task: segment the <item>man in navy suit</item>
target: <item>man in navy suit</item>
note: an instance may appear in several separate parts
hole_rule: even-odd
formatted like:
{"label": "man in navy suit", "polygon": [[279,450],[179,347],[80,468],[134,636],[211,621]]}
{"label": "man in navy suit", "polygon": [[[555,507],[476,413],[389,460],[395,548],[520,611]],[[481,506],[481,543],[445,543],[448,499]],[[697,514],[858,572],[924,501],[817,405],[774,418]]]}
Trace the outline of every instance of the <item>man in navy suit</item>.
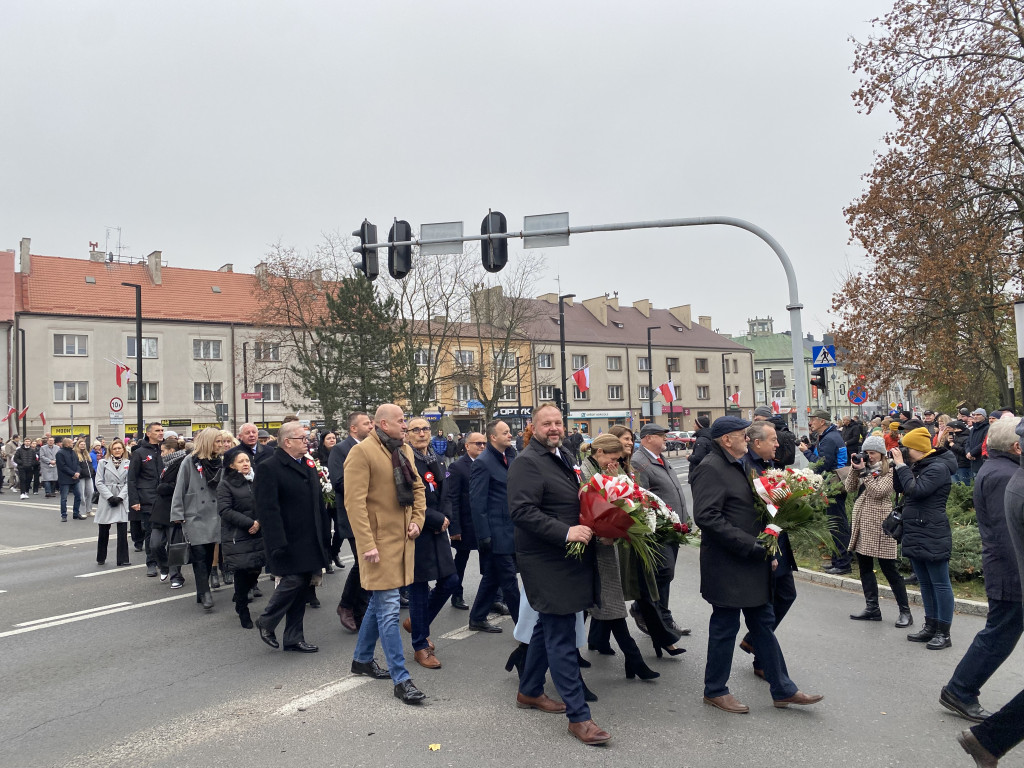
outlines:
{"label": "man in navy suit", "polygon": [[487,622],[487,614],[495,600],[499,586],[514,621],[519,621],[519,587],[516,579],[514,529],[509,512],[507,488],[507,473],[515,454],[511,447],[513,438],[509,426],[501,420],[491,420],[485,428],[488,445],[473,466],[470,479],[470,504],[480,557],[482,578],[470,614],[469,629],[488,632],[502,632],[501,627]]}
{"label": "man in navy suit", "polygon": [[450,523],[448,530],[455,553],[454,557],[459,583],[451,599],[452,606],[461,610],[468,610],[469,606],[465,603],[462,583],[466,567],[472,551],[477,549],[477,539],[470,506],[470,477],[474,461],[482,454],[488,443],[482,433],[473,432],[466,436],[465,447],[467,452],[449,466],[444,487],[444,497],[443,510]]}

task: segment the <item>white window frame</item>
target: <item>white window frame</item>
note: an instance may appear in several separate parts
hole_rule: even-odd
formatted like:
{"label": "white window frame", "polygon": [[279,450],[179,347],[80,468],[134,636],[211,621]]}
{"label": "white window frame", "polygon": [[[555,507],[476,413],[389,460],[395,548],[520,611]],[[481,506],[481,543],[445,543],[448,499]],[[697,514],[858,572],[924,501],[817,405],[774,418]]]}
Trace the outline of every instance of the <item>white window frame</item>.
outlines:
{"label": "white window frame", "polygon": [[518,387],[514,384],[504,384],[499,400],[504,401],[518,401]]}
{"label": "white window frame", "polygon": [[423,367],[433,365],[436,360],[436,354],[433,349],[423,348],[418,348],[414,353],[413,360],[415,365]]}
{"label": "white window frame", "polygon": [[221,382],[194,382],[194,402],[201,402],[205,403],[214,402],[222,402],[223,387]]}
{"label": "white window frame", "polygon": [[[87,334],[62,333],[54,333],[53,337],[54,345],[53,356],[68,357],[88,357],[88,346],[89,338]],[[67,352],[67,340],[70,338],[75,339],[73,352]],[[61,341],[62,351],[58,352],[56,348],[58,337]]]}
{"label": "white window frame", "polygon": [[[143,381],[143,402],[159,402],[159,383],[154,381]],[[127,402],[136,402],[137,384],[139,383],[133,379],[129,379],[127,389]],[[152,395],[151,397],[146,395]]]}
{"label": "white window frame", "polygon": [[554,393],[555,385],[538,385],[538,399],[541,401],[554,401]]}
{"label": "white window frame", "polygon": [[455,399],[460,402],[467,401],[474,399],[473,384],[464,383],[464,384],[455,384]]}
{"label": "white window frame", "polygon": [[710,400],[710,387],[707,385],[697,385],[697,400]]}
{"label": "white window frame", "polygon": [[[208,339],[196,338],[192,340],[193,346],[192,352],[194,360],[222,360],[223,344],[222,340],[218,339]],[[210,354],[206,356],[207,344]]]}
{"label": "white window frame", "polygon": [[709,373],[709,358],[695,358],[695,373]]}
{"label": "white window frame", "polygon": [[585,391],[581,391],[577,385],[573,385],[573,394],[574,400],[583,401],[589,400],[589,389]]}
{"label": "white window frame", "polygon": [[645,372],[651,370],[650,363],[650,359],[646,356],[640,356],[637,358],[638,370]]}
{"label": "white window frame", "polygon": [[[80,403],[89,402],[89,381],[54,381],[53,402]],[[68,393],[69,389],[74,389],[74,396],[69,398]],[[61,397],[58,397],[58,385],[61,389]]]}
{"label": "white window frame", "polygon": [[[142,359],[159,359],[159,341],[157,337],[148,337],[142,336]],[[136,340],[136,336],[127,336],[125,346],[127,360],[135,360],[137,356],[134,351],[129,348],[134,345]]]}
{"label": "white window frame", "polygon": [[623,400],[623,389],[622,385],[608,385],[608,400]]}
{"label": "white window frame", "polygon": [[622,371],[622,360],[621,356],[606,356],[606,370],[611,371]]}
{"label": "white window frame", "polygon": [[648,385],[644,384],[638,384],[638,397],[640,401],[644,402],[648,402],[650,398],[650,391]]}
{"label": "white window frame", "polygon": [[584,354],[572,354],[572,366],[573,370],[579,370],[588,366],[588,356]]}
{"label": "white window frame", "polygon": [[455,351],[454,355],[456,364],[465,367],[469,367],[474,365],[475,355],[473,350],[464,350],[460,349]]}
{"label": "white window frame", "polygon": [[260,362],[275,362],[280,361],[280,344],[276,342],[262,342],[258,341],[254,343],[254,360]]}
{"label": "white window frame", "polygon": [[[263,393],[262,402],[282,402],[282,385],[278,382],[254,382],[254,391],[259,391]],[[276,398],[274,390],[276,387]]]}
{"label": "white window frame", "polygon": [[537,367],[540,369],[554,369],[554,358],[553,353],[539,353],[537,356]]}

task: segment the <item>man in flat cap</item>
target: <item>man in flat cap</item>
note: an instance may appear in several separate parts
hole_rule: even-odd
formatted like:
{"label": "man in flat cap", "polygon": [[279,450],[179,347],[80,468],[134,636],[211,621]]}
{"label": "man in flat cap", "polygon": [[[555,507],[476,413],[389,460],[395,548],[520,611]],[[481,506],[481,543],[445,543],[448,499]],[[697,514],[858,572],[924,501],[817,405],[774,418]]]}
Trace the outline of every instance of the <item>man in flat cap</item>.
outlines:
{"label": "man in flat cap", "polygon": [[712,606],[705,673],[704,702],[729,713],[744,714],[750,710],[730,693],[728,685],[741,611],[751,634],[751,642],[769,686],[774,706],[784,708],[791,704],[808,705],[822,700],[823,696],[803,693],[789,677],[784,658],[773,631],[774,614],[771,602],[771,565],[764,546],[756,539],[764,526],[755,506],[752,489],[742,460],[748,451],[745,430],[751,423],[732,415],[716,419],[711,428],[712,450],[691,475],[695,521],[701,530],[700,568],[701,572],[701,594]]}

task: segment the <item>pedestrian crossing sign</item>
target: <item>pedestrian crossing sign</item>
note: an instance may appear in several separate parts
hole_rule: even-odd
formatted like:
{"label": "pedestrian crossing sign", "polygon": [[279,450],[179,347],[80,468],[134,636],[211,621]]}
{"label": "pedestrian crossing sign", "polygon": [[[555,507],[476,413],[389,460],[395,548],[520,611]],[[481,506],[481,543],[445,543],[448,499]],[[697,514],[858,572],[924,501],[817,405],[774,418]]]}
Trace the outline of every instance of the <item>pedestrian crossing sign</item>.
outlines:
{"label": "pedestrian crossing sign", "polygon": [[836,367],[835,346],[833,345],[812,346],[812,356],[813,358],[812,367]]}

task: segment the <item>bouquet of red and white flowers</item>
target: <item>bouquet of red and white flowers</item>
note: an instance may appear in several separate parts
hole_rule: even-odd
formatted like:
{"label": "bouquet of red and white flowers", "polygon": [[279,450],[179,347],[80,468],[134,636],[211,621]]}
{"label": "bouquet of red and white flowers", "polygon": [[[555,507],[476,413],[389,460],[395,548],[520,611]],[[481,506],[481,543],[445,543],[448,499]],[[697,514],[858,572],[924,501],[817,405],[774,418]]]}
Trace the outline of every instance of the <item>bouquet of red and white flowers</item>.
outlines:
{"label": "bouquet of red and white flowers", "polygon": [[641,504],[648,513],[654,515],[654,537],[657,542],[671,544],[685,544],[688,540],[691,530],[688,524],[682,522],[674,510],[670,507],[658,496],[649,490],[641,488],[642,499]]}
{"label": "bouquet of red and white flowers", "polygon": [[330,479],[328,469],[321,464],[318,460],[308,452],[305,456],[307,464],[316,470],[321,485],[321,489],[325,505],[329,506],[335,503],[336,494]]}
{"label": "bouquet of red and white flowers", "polygon": [[[653,571],[659,556],[654,535],[657,525],[657,514],[649,500],[645,506],[645,491],[626,475],[615,475],[596,474],[579,490],[580,506],[579,524],[590,527],[596,536],[614,539],[625,539],[646,570]],[[571,542],[566,546],[567,556],[582,557],[586,545],[580,542]]]}
{"label": "bouquet of red and white flowers", "polygon": [[766,526],[758,538],[765,547],[770,558],[779,554],[778,536],[784,531],[793,538],[803,537],[817,543],[823,543],[831,552],[836,548],[831,536],[829,523],[824,513],[832,499],[842,492],[842,483],[834,478],[828,479],[809,470],[796,470],[788,468],[768,470],[753,478],[752,483]]}

